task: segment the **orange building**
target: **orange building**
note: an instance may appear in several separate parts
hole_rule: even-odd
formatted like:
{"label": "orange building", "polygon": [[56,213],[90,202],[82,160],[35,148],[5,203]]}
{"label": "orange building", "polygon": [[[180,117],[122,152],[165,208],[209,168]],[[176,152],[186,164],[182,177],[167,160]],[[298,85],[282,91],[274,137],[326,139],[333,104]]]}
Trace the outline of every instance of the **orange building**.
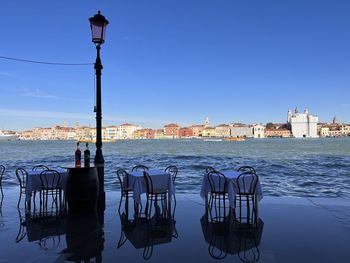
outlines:
{"label": "orange building", "polygon": [[193,137],[193,131],[192,129],[187,127],[182,127],[184,128],[180,128],[178,131],[178,136],[181,138],[186,138]]}
{"label": "orange building", "polygon": [[178,132],[180,128],[180,126],[176,124],[170,123],[172,124],[168,124],[164,126],[164,134],[165,138],[178,138]]}

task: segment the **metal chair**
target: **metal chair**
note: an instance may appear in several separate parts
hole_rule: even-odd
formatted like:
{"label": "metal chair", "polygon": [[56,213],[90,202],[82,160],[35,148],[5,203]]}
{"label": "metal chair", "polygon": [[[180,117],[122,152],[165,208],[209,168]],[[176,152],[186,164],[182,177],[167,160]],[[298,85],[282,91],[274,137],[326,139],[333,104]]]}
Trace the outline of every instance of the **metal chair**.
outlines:
{"label": "metal chair", "polygon": [[216,171],[213,167],[209,166],[208,167],[207,166],[205,170],[207,175],[208,174],[211,172],[215,172]]}
{"label": "metal chair", "polygon": [[177,167],[172,165],[173,166],[170,166],[166,167],[164,171],[165,171],[165,172],[170,174],[172,178],[172,181],[175,182],[177,174],[178,174],[178,169]]}
{"label": "metal chair", "polygon": [[[26,194],[26,190],[28,174],[26,170],[23,168],[17,168],[16,171],[16,176],[19,182],[20,188],[20,192],[19,199],[17,204],[17,208],[19,207],[21,199],[22,194],[24,195]],[[25,205],[27,205],[26,202]],[[31,205],[29,204],[28,204],[29,206]],[[34,202],[35,204],[35,199]]]}
{"label": "metal chair", "polygon": [[[120,211],[123,199],[124,196],[126,198],[125,205],[125,210],[127,218],[128,218],[129,202],[129,197],[131,192],[133,192],[133,189],[129,186],[129,182],[128,173],[123,169],[119,169],[118,171],[117,169],[117,174],[121,192],[121,198],[119,204],[118,211],[120,215],[121,213],[121,211]],[[134,200],[134,210],[136,206],[136,205]],[[142,212],[142,205],[140,205],[140,209]]]}
{"label": "metal chair", "polygon": [[3,194],[2,185],[2,181],[3,175],[5,171],[5,167],[2,165],[0,165],[0,184],[1,198],[0,207],[2,206]]}
{"label": "metal chair", "polygon": [[133,171],[148,171],[149,169],[147,166],[143,165],[137,165],[133,167],[132,170]]}
{"label": "metal chair", "polygon": [[37,165],[33,167],[32,170],[33,171],[37,171],[50,170],[47,166],[43,165]]}
{"label": "metal chair", "polygon": [[255,167],[254,169],[252,166],[242,166],[236,171],[243,172],[249,172],[256,173]]}
{"label": "metal chair", "polygon": [[[228,195],[227,188],[228,184],[225,175],[217,171],[212,171],[207,174],[207,178],[209,182],[210,186],[208,208],[210,212],[211,221],[214,222],[222,222],[226,220],[226,211],[229,207],[229,205],[226,209],[227,204],[226,203],[228,200]],[[212,214],[213,207],[215,210],[215,215],[213,218],[213,212]]]}
{"label": "metal chair", "polygon": [[16,242],[17,243],[18,243],[23,240],[26,236],[27,235],[26,224],[25,218],[23,218],[22,214],[20,210],[21,209],[18,209],[19,219],[19,230],[15,240]]}
{"label": "metal chair", "polygon": [[[146,182],[147,191],[146,192],[146,203],[145,212],[146,218],[150,219],[151,218],[152,210],[152,205],[154,205],[155,209],[155,213],[156,217],[161,215],[162,216],[168,215],[168,207],[167,196],[168,194],[167,189],[159,189],[155,188],[151,177],[145,170],[144,173],[144,178]],[[159,202],[160,200],[161,204],[162,211],[160,211],[160,207],[158,205],[158,200]]]}
{"label": "metal chair", "polygon": [[49,213],[48,206],[49,197],[51,197],[51,208],[53,208],[55,203],[55,208],[56,208],[55,212],[58,213],[61,208],[62,200],[62,190],[60,186],[60,177],[61,177],[60,173],[54,170],[45,170],[41,172],[40,177],[42,188],[41,193],[40,193],[42,197],[42,201],[40,205],[40,211],[45,214]]}
{"label": "metal chair", "polygon": [[237,208],[237,201],[239,204],[239,214],[238,221],[241,226],[249,225],[256,226],[258,219],[258,214],[257,208],[258,202],[255,191],[259,180],[258,176],[253,172],[244,172],[237,177],[237,183],[238,191],[236,192],[235,205],[236,210]]}

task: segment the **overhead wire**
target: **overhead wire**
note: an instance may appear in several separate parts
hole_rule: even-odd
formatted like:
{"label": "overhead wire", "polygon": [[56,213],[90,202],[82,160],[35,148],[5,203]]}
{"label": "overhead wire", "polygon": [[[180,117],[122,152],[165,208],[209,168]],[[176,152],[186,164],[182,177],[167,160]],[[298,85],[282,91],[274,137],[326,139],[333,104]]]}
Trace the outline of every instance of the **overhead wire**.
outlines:
{"label": "overhead wire", "polygon": [[9,60],[23,62],[29,63],[42,64],[50,65],[67,66],[81,66],[92,65],[95,63],[68,63],[52,62],[40,61],[24,59],[10,57],[4,56],[0,56],[0,59],[4,59]]}

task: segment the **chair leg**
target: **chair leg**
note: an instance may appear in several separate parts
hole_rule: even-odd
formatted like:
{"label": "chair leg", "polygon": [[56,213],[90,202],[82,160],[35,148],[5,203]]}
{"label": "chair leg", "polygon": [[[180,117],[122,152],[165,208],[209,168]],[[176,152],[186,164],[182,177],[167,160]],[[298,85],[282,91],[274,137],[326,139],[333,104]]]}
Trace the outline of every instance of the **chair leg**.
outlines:
{"label": "chair leg", "polygon": [[22,189],[20,189],[19,199],[17,204],[17,208],[19,208],[19,206],[21,199],[22,193]]}

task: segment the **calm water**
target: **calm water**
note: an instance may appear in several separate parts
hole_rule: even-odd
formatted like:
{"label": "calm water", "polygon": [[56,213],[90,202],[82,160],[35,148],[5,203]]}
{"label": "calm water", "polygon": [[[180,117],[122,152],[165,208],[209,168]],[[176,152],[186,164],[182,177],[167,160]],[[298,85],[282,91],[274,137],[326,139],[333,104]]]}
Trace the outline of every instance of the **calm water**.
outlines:
{"label": "calm water", "polygon": [[[255,167],[262,183],[264,194],[272,196],[336,197],[350,198],[350,138],[327,138],[323,139],[258,139],[239,142],[188,140],[141,140],[119,141],[112,143],[104,143],[103,150],[105,161],[105,184],[106,190],[112,190],[117,188],[116,175],[115,171],[119,168],[129,169],[136,164],[143,164],[155,168],[164,168],[169,165],[176,165],[179,169],[176,188],[178,193],[199,193],[205,167],[209,165],[219,170],[236,169],[242,165],[250,165]],[[29,169],[35,164],[45,164],[52,167],[67,166],[72,166],[74,161],[75,141],[15,141],[11,142],[0,142],[0,163],[6,166],[7,170],[3,182],[4,187],[17,185],[17,180],[14,172],[17,167],[22,166]],[[93,157],[95,149],[91,144],[91,152]]]}

